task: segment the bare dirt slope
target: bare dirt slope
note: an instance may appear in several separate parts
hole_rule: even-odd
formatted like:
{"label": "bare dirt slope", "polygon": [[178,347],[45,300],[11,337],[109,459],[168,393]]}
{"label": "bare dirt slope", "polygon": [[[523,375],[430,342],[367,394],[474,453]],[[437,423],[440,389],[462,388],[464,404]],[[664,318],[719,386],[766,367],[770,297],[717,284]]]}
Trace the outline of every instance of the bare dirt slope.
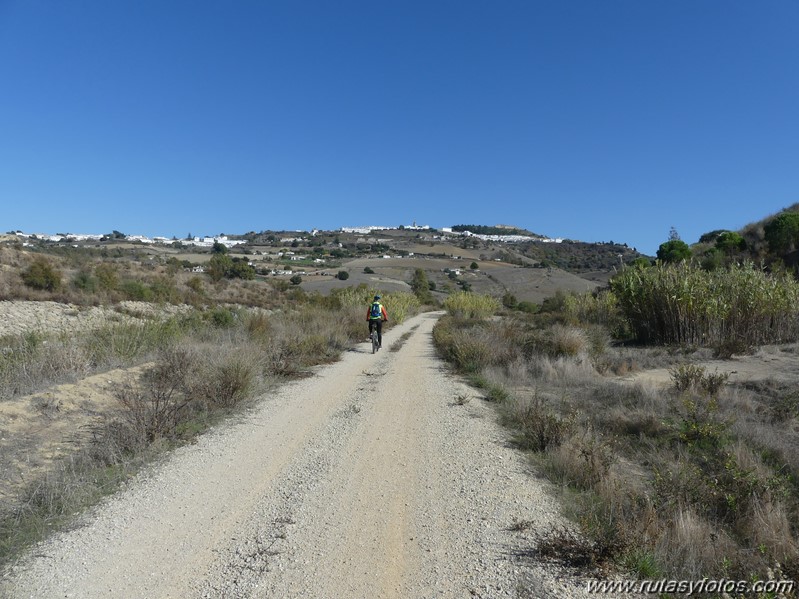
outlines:
{"label": "bare dirt slope", "polygon": [[[338,363],[320,369],[316,376],[285,386],[241,419],[202,437],[196,444],[181,449],[86,517],[83,525],[44,542],[4,575],[0,592],[10,597],[215,597],[410,598],[433,597],[586,597],[582,581],[526,557],[536,536],[562,523],[543,483],[530,475],[524,458],[511,449],[489,406],[476,397],[462,405],[457,396],[472,397],[471,390],[447,374],[433,350],[430,333],[438,315],[426,313],[393,330],[384,339],[385,350],[373,356],[364,343]],[[405,331],[413,334],[398,352],[387,350]],[[530,521],[530,528],[521,533],[508,529],[516,521]]]}

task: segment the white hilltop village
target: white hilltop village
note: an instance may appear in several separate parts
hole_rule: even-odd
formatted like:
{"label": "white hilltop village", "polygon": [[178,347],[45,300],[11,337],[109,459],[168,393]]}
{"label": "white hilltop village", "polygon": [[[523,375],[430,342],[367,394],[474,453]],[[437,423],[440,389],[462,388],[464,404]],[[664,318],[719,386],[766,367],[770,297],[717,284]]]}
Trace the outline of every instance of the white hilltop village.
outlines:
{"label": "white hilltop village", "polygon": [[[119,234],[124,241],[146,244],[170,245],[175,244],[187,245],[210,248],[219,243],[229,248],[248,242],[242,239],[231,239],[226,235],[212,236],[200,236],[188,238],[149,237],[141,235],[129,235]],[[435,238],[450,236],[473,237],[486,241],[509,243],[516,243],[534,241],[549,243],[563,243],[563,238],[548,238],[539,236],[519,235],[497,235],[477,234],[467,230],[461,231],[455,231],[450,227],[444,227],[439,230],[441,234]],[[25,233],[19,230],[8,233],[26,241],[22,245],[27,245],[33,241],[43,241],[57,243],[73,243],[91,241],[101,241],[113,237],[106,234],[76,234],[72,233],[60,234]],[[413,225],[389,226],[374,226],[342,227],[334,232],[366,235],[378,231],[400,230],[417,231],[435,231],[428,225],[417,225],[414,221]],[[321,230],[313,229],[307,232],[298,230],[297,233],[307,233],[313,236],[317,235]],[[297,238],[284,238],[282,242],[290,242]]]}
{"label": "white hilltop village", "polygon": [[[197,237],[178,239],[163,237],[150,237],[138,235],[125,235],[121,239],[131,242],[139,242],[143,244],[156,244],[169,245],[178,243],[184,245],[191,245],[210,248],[216,243],[230,247],[246,243],[246,240],[233,240],[224,235],[209,237]],[[29,234],[18,231],[12,233],[18,237],[34,241],[67,242],[101,241],[110,237],[108,235],[96,234],[74,234],[70,233],[53,235],[47,234]]]}

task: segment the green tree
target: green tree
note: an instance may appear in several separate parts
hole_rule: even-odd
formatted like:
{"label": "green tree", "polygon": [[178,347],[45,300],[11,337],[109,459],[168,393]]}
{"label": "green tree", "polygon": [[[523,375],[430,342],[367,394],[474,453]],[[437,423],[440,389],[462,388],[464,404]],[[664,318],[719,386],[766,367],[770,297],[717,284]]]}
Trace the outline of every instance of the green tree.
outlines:
{"label": "green tree", "polygon": [[292,285],[300,285],[302,281],[302,277],[299,275],[294,275],[289,279]]}
{"label": "green tree", "polygon": [[347,280],[349,278],[349,274],[346,270],[342,270],[337,273],[336,278],[343,281],[343,280]]}
{"label": "green tree", "polygon": [[33,262],[21,275],[24,283],[31,288],[50,291],[55,291],[61,287],[62,275],[60,271],[51,265],[49,261],[42,257],[36,257]]}
{"label": "green tree", "polygon": [[227,254],[228,250],[227,246],[215,240],[211,249],[212,254]]}
{"label": "green tree", "polygon": [[663,262],[670,263],[675,263],[690,259],[692,253],[690,247],[686,243],[679,239],[670,239],[670,240],[660,245],[657,251],[657,258]]}
{"label": "green tree", "polygon": [[479,269],[479,265],[477,263],[473,261],[470,266],[470,269],[473,270],[477,270]]}
{"label": "green tree", "polygon": [[226,277],[233,266],[233,260],[227,255],[222,253],[218,253],[213,255],[206,266],[205,271],[214,282],[217,282]]}
{"label": "green tree", "polygon": [[433,303],[433,298],[431,293],[428,279],[424,270],[420,268],[417,268],[412,276],[410,285],[413,292],[422,303]]}
{"label": "green tree", "polygon": [[227,278],[238,278],[246,280],[251,280],[255,278],[255,269],[250,265],[246,259],[234,258],[231,265],[226,274]]}
{"label": "green tree", "polygon": [[739,233],[731,231],[724,231],[718,235],[715,244],[716,248],[729,255],[739,252],[746,249],[746,241]]}
{"label": "green tree", "polygon": [[764,228],[765,240],[768,242],[770,251],[781,254],[791,251],[799,246],[799,213],[795,212],[785,212],[772,219]]}

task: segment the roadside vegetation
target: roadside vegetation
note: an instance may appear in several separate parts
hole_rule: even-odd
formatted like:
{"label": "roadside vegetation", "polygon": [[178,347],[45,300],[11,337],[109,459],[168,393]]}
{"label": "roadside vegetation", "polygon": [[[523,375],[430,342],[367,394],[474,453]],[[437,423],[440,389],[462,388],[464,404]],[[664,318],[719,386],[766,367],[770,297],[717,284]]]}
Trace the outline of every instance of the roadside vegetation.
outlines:
{"label": "roadside vegetation", "polygon": [[[799,397],[795,388],[777,380],[732,384],[726,374],[708,371],[696,363],[711,357],[758,351],[799,352],[799,287],[793,277],[744,265],[709,271],[688,262],[671,265],[627,267],[611,280],[610,288],[596,294],[576,295],[560,294],[533,313],[519,310],[512,298],[504,298],[502,313],[491,299],[466,293],[445,303],[448,313],[434,328],[434,341],[441,354],[495,404],[519,448],[529,453],[538,470],[561,488],[568,514],[579,524],[585,538],[568,531],[553,531],[535,548],[537,553],[601,571],[622,571],[646,579],[672,578],[797,579],[799,572]],[[670,386],[624,380],[623,376],[651,367],[670,368]]]}
{"label": "roadside vegetation", "polygon": [[[330,295],[308,294],[298,287],[237,277],[232,280],[211,274],[200,277],[163,266],[149,270],[135,265],[81,259],[77,265],[57,256],[16,257],[22,285],[6,269],[0,278],[6,297],[75,302],[77,306],[107,305],[112,316],[99,328],[76,333],[32,332],[0,339],[0,401],[34,393],[59,383],[75,381],[92,374],[124,367],[140,373],[117,385],[113,405],[80,437],[86,441],[42,476],[20,484],[14,497],[5,497],[0,516],[0,563],[6,563],[26,547],[73,519],[76,514],[118,488],[142,466],[169,449],[188,442],[220,420],[252,404],[280,382],[307,373],[312,366],[336,360],[342,352],[366,338],[365,312],[376,291],[364,285],[334,290]],[[380,293],[391,316],[390,325],[399,324],[419,310],[419,300],[411,293]],[[154,310],[152,315],[130,314],[116,302],[132,298],[181,306],[175,310]],[[56,417],[57,406],[41,405],[41,409]],[[236,262],[219,261],[225,268]]]}

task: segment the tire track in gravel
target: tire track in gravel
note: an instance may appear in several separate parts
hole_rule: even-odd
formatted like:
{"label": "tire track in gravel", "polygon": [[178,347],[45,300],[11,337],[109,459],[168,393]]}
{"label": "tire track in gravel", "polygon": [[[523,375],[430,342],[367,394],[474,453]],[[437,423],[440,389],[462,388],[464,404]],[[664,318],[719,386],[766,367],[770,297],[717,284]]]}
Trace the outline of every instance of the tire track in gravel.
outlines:
{"label": "tire track in gravel", "polygon": [[[241,419],[201,438],[196,445],[182,448],[152,472],[98,508],[84,526],[43,543],[8,575],[4,588],[14,597],[290,598],[477,597],[586,597],[579,579],[521,556],[539,534],[561,521],[542,483],[531,476],[524,458],[510,448],[489,407],[479,400],[455,406],[456,395],[475,396],[473,391],[447,373],[433,351],[431,330],[440,313],[423,314],[391,330],[386,342],[418,326],[399,352],[368,353],[365,342],[337,363],[320,368],[314,377],[286,385]],[[522,534],[507,530],[515,519],[532,522],[530,530]]]}

